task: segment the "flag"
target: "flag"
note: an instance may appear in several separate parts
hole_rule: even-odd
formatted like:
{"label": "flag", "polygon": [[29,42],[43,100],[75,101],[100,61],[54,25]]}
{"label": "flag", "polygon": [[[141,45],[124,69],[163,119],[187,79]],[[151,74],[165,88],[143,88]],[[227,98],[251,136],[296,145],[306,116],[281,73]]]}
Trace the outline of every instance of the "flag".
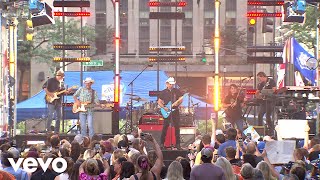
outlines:
{"label": "flag", "polygon": [[295,84],[300,86],[301,82],[300,78],[302,78],[303,84],[306,85],[310,84],[311,85],[315,85],[316,83],[316,70],[312,70],[307,67],[307,60],[313,56],[306,51],[294,38],[292,38],[292,42],[293,58],[293,62],[295,69],[295,71],[299,71],[299,73],[295,73],[295,74],[299,74],[302,77],[295,77],[295,79],[299,80],[299,84]]}
{"label": "flag", "polygon": [[290,62],[291,62],[291,38],[289,38],[285,43],[282,55],[283,61],[283,63],[278,65],[277,66],[277,87],[278,89],[283,87],[285,86],[286,64]]}

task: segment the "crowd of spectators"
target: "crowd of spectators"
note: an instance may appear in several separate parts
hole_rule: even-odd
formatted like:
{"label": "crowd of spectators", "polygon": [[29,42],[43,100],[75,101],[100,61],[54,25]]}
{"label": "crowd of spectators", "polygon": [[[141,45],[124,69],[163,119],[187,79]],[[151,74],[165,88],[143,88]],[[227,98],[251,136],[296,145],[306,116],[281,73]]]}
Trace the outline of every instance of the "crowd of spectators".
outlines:
{"label": "crowd of spectators", "polygon": [[[220,180],[244,180],[248,179],[257,180],[261,179],[270,180],[282,179],[290,180],[319,179],[319,174],[320,162],[319,158],[320,150],[320,136],[313,137],[308,145],[306,142],[304,147],[296,147],[293,152],[292,157],[292,161],[282,164],[271,164],[265,147],[267,142],[272,141],[276,141],[271,137],[265,137],[256,142],[248,138],[241,132],[233,128],[229,128],[224,132],[216,129],[213,121],[212,135],[206,134],[201,136],[197,136],[195,142],[188,147],[189,152],[187,157],[177,157],[167,168],[164,164],[164,158],[159,145],[152,135],[146,133],[140,137],[138,132],[136,136],[130,135],[116,135],[112,138],[106,139],[102,139],[97,135],[93,136],[92,139],[81,135],[77,135],[72,139],[60,139],[59,135],[53,134],[49,136],[45,144],[41,144],[33,145],[24,149],[19,149],[12,147],[9,143],[5,143],[0,146],[1,155],[0,174],[0,179],[9,180],[13,179],[26,180],[69,180],[92,180],[156,180],[160,179],[173,180],[204,180],[209,179]],[[9,160],[11,157],[16,162],[20,158],[43,158],[44,162],[49,158],[54,158],[61,157],[66,160],[67,164],[66,170],[60,174],[54,171],[51,164],[45,172],[40,166],[33,174],[25,171],[22,166],[15,171]]]}

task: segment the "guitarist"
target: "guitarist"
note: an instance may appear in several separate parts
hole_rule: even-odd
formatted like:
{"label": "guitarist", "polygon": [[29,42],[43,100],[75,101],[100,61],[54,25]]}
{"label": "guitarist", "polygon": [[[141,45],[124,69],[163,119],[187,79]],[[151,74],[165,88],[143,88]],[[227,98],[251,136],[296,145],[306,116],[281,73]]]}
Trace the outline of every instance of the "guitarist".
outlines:
{"label": "guitarist", "polygon": [[237,86],[238,85],[232,84],[231,83],[228,95],[225,98],[223,103],[223,107],[227,109],[225,110],[226,116],[226,120],[230,123],[234,129],[236,124],[237,128],[238,129],[242,132],[243,130],[243,126],[242,107],[246,106],[244,104],[244,103],[246,100],[246,98],[242,95]]}
{"label": "guitarist", "polygon": [[262,97],[261,92],[261,90],[266,89],[272,89],[275,93],[276,91],[276,84],[274,80],[268,77],[267,76],[264,72],[259,72],[257,75],[257,77],[259,81],[259,83],[257,87],[256,96],[259,100],[260,98],[260,104],[258,116],[258,124],[260,127],[263,123],[263,117],[265,113],[266,115],[266,121],[265,134],[268,135],[272,136],[274,135],[273,130],[274,132],[274,125],[271,119],[271,116],[273,112],[274,108],[274,103],[275,99],[267,98]]}
{"label": "guitarist", "polygon": [[[165,138],[167,134],[167,130],[170,122],[172,122],[174,126],[175,130],[176,144],[176,148],[181,151],[180,140],[180,118],[178,105],[179,106],[182,102],[183,93],[179,90],[180,89],[174,88],[174,86],[176,82],[173,77],[169,77],[166,81],[166,89],[162,90],[159,95],[158,100],[157,102],[160,107],[167,111],[171,111],[170,110],[169,108],[173,107],[172,108],[170,115],[166,118],[164,118],[164,123],[161,136],[161,142],[160,146],[163,150]],[[171,107],[166,107],[166,106],[170,101],[173,105]]]}
{"label": "guitarist", "polygon": [[[46,102],[48,105],[48,119],[46,125],[46,132],[51,131],[51,126],[54,114],[55,112],[56,116],[55,127],[54,129],[55,133],[59,133],[60,129],[60,121],[62,114],[62,98],[58,98],[60,99],[56,99],[52,102],[50,102],[46,101]],[[64,71],[62,70],[58,70],[55,75],[56,76],[49,79],[44,83],[42,88],[43,88],[46,93],[46,96],[54,97],[54,93],[65,89],[64,84]],[[58,95],[61,97],[64,95],[62,94]]]}
{"label": "guitarist", "polygon": [[[78,105],[81,105],[81,103],[87,103],[93,105],[100,105],[97,92],[91,87],[94,82],[93,78],[87,77],[84,81],[85,86],[81,88],[80,88],[74,93],[73,97],[75,101]],[[86,108],[86,112],[79,112],[80,125],[81,129],[81,135],[86,136],[87,134],[87,127],[86,125],[88,122],[89,136],[91,139],[94,134],[93,121],[93,107],[88,107]]]}

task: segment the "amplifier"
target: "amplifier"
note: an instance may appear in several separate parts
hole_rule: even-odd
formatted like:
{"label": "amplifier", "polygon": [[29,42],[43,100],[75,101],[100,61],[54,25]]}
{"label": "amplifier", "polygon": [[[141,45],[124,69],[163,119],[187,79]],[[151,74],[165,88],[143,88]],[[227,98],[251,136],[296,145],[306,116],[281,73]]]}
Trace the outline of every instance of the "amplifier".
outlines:
{"label": "amplifier", "polygon": [[194,116],[191,114],[181,114],[180,117],[180,126],[182,126],[189,127],[194,126]]}
{"label": "amplifier", "polygon": [[142,116],[140,120],[139,124],[153,124],[157,125],[161,124],[159,125],[163,124],[163,120],[164,120],[162,116],[158,114],[146,115],[147,114],[143,115]]}
{"label": "amplifier", "polygon": [[97,110],[99,111],[95,111],[93,115],[93,125],[95,133],[100,134],[112,134],[112,111],[102,110]]}

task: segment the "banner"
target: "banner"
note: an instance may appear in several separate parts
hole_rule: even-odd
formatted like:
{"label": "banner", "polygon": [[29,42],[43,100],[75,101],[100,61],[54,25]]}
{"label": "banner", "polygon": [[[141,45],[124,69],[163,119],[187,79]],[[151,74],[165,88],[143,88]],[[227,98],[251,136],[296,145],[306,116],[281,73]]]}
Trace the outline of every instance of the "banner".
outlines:
{"label": "banner", "polygon": [[[314,57],[306,51],[293,37],[292,39],[293,58],[293,62],[295,69],[295,71],[297,71],[300,73],[295,73],[295,76],[296,86],[312,86],[316,85],[316,70],[310,70],[307,66],[307,62],[309,58]],[[303,83],[300,82],[303,81]]]}

